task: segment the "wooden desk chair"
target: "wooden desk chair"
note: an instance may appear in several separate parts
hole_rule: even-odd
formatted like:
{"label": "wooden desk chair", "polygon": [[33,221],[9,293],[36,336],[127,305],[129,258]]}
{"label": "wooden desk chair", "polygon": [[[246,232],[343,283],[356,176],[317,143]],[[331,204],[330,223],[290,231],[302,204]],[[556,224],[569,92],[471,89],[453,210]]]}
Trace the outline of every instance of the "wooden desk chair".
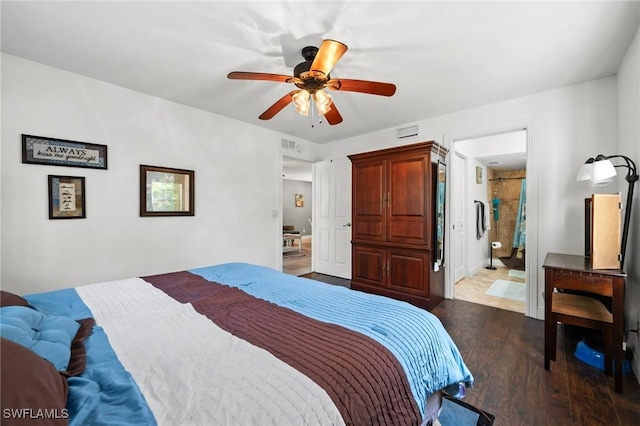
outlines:
{"label": "wooden desk chair", "polygon": [[556,357],[557,329],[557,322],[602,331],[605,354],[605,375],[612,376],[613,348],[613,315],[600,300],[590,297],[566,293],[552,292],[552,309],[550,321],[556,326],[546,328],[545,339],[545,369],[549,370],[551,360],[555,361]]}
{"label": "wooden desk chair", "polygon": [[[545,369],[550,370],[550,361],[556,359],[556,347],[558,322],[570,325],[598,330],[602,332],[605,356],[604,369],[607,376],[614,376],[615,391],[621,393],[623,386],[623,369],[624,353],[622,349],[622,343],[624,332],[624,313],[625,273],[620,270],[595,270],[590,267],[588,258],[583,256],[548,253],[543,266],[545,270],[545,291],[543,295],[545,300]],[[602,300],[611,301],[610,310]]]}

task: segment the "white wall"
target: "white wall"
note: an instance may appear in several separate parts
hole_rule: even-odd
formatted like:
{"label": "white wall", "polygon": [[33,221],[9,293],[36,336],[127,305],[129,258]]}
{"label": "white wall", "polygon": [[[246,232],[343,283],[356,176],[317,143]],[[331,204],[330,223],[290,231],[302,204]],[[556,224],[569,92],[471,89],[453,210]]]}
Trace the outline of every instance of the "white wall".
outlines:
{"label": "white wall", "polygon": [[[2,54],[2,205],[1,209],[2,231],[1,285],[3,289],[22,294],[116,279],[185,269],[230,261],[243,261],[279,268],[281,263],[281,135],[264,129],[8,55]],[[139,218],[139,164],[195,170],[195,217]],[[22,133],[108,145],[108,170],[21,164],[21,137]],[[48,174],[86,177],[86,219],[48,220],[47,178]]]}
{"label": "white wall", "polygon": [[608,77],[581,84],[488,105],[402,126],[418,124],[419,135],[411,139],[396,140],[395,128],[388,129],[324,145],[323,158],[329,158],[421,141],[436,140],[448,145],[450,141],[493,133],[497,130],[513,130],[524,122],[530,123],[527,172],[528,176],[528,246],[532,249],[527,260],[530,282],[537,283],[529,314],[543,319],[544,306],[541,294],[544,287],[543,275],[541,267],[547,252],[555,252],[581,254],[583,250],[583,221],[575,219],[583,217],[584,198],[590,195],[591,189],[574,180],[577,172],[590,153],[617,149],[617,77]]}
{"label": "white wall", "polygon": [[[617,149],[612,148],[603,153],[607,155],[622,154],[632,159],[640,170],[640,29],[639,29],[627,53],[618,73],[618,124],[619,128]],[[625,263],[625,269],[628,274],[625,311],[627,320],[626,329],[637,329],[640,318],[640,182],[635,184],[630,228]],[[637,334],[630,334],[629,346],[634,352],[633,370],[640,382],[640,341]],[[624,168],[618,172],[619,190],[626,199],[628,188],[628,183],[622,179]]]}

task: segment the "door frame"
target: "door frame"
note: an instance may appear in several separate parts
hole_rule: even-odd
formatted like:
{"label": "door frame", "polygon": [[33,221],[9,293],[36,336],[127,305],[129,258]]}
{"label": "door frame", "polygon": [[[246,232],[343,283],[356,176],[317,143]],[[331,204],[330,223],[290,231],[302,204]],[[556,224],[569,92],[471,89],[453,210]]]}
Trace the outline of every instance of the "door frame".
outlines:
{"label": "door frame", "polygon": [[[538,244],[538,205],[537,184],[540,171],[537,166],[539,155],[537,148],[540,144],[537,142],[538,136],[538,126],[535,116],[518,120],[495,124],[479,128],[453,131],[443,134],[443,145],[448,149],[450,154],[453,150],[453,143],[458,140],[465,140],[522,130],[526,131],[526,141],[527,157],[526,161],[527,173],[527,186],[526,190],[527,204],[527,249],[525,254],[526,274],[525,315],[532,318],[544,319],[544,306],[539,303],[542,299],[540,288],[545,288],[539,284],[539,273]],[[451,203],[447,203],[445,214],[447,226],[445,232],[445,240],[450,243],[445,246],[446,255],[450,260],[453,256],[452,243],[452,231],[451,226],[453,213],[451,207]],[[454,275],[450,268],[445,268],[445,298],[455,298]],[[453,167],[447,167],[447,181],[452,182]],[[451,197],[451,185],[447,185],[447,198]]]}
{"label": "door frame", "polygon": [[[276,269],[282,272],[284,264],[282,253],[283,241],[282,237],[284,221],[284,178],[283,173],[284,157],[286,157],[307,163],[311,166],[311,194],[308,195],[312,205],[314,205],[314,198],[315,191],[314,187],[315,163],[312,159],[296,156],[288,152],[281,148],[277,160],[279,191],[277,199],[277,209],[272,209],[272,217],[277,218],[276,239],[276,245],[275,252],[278,253],[276,260]],[[312,249],[311,266],[312,272],[316,270],[314,268],[313,247],[314,242],[313,237],[313,224],[311,224]],[[315,207],[311,209],[311,222],[314,220]]]}
{"label": "door frame", "polygon": [[[456,152],[452,148],[451,155],[451,176],[454,176],[454,167],[453,162],[457,160],[453,158],[456,157],[461,161],[463,166],[462,171],[463,177],[457,181],[461,182],[460,187],[452,185],[456,182],[452,177],[451,181],[452,191],[456,191],[456,195],[452,196],[451,203],[452,210],[451,217],[452,222],[451,227],[452,234],[454,233],[455,220],[454,213],[456,208],[460,202],[460,200],[467,200],[468,197],[466,168],[467,166],[467,157]],[[467,263],[467,245],[463,242],[462,258],[463,256],[462,266],[464,269],[464,277],[468,276],[469,270]],[[454,284],[460,280],[456,280],[455,271],[462,265],[458,265],[454,260],[455,259],[454,250],[452,249],[450,260],[450,264],[452,265],[451,272],[453,276]],[[464,228],[463,230],[464,238],[465,243],[468,224],[466,218],[466,209],[463,204]],[[452,248],[455,240],[452,235]],[[462,194],[460,197],[457,192],[461,190]]]}

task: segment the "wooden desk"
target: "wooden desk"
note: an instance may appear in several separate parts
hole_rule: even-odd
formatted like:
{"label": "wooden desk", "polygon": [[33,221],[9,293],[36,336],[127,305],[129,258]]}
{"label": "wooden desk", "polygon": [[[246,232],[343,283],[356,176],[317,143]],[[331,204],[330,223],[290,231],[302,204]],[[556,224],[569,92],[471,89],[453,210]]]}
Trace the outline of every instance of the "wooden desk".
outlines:
{"label": "wooden desk", "polygon": [[[552,296],[554,289],[565,289],[591,293],[604,294],[611,298],[611,312],[613,316],[613,340],[612,344],[613,366],[605,366],[605,372],[611,371],[609,367],[613,367],[616,392],[622,392],[622,376],[624,353],[622,346],[624,333],[624,303],[626,274],[619,269],[595,270],[590,267],[590,259],[584,256],[553,253],[548,253],[543,266],[545,270],[545,319],[549,318],[552,306]],[[546,355],[551,349],[550,342],[545,341],[545,360],[550,359]],[[545,320],[545,327],[557,327],[557,324]],[[548,361],[545,361],[545,369],[549,369]],[[544,336],[550,335],[547,329]]]}

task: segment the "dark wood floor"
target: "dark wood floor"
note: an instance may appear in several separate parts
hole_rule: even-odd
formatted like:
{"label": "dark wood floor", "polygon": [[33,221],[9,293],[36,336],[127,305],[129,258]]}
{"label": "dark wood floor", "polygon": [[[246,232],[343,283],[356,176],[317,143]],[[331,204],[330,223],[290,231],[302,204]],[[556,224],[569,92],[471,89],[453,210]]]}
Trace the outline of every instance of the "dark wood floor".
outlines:
{"label": "dark wood floor", "polygon": [[[518,313],[458,300],[446,300],[432,311],[440,319],[458,347],[475,380],[474,389],[469,390],[465,401],[496,416],[495,425],[640,425],[640,385],[634,377],[625,377],[623,395],[613,392],[613,379],[605,376],[602,371],[578,360],[573,354],[577,340],[565,334],[559,329],[557,360],[551,363],[550,371],[544,370],[544,322],[530,318]],[[317,280],[349,287],[349,280],[313,273],[304,276]]]}

